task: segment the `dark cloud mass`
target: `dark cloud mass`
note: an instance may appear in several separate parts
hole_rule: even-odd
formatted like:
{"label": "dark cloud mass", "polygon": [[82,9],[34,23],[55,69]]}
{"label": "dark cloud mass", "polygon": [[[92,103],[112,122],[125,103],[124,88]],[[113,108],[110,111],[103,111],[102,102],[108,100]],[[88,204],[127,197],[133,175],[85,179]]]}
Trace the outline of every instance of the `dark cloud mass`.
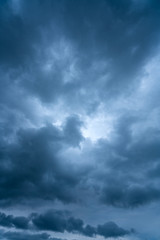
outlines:
{"label": "dark cloud mass", "polygon": [[50,237],[50,235],[46,233],[38,234],[31,234],[18,232],[14,232],[8,231],[9,232],[4,232],[0,233],[0,235],[1,239],[10,240],[62,240],[58,238],[54,238]]}
{"label": "dark cloud mass", "polygon": [[23,229],[27,229],[28,227],[29,221],[30,220],[24,217],[14,217],[11,215],[5,215],[4,213],[0,213],[0,225],[4,227],[13,227]]}
{"label": "dark cloud mass", "polygon": [[[75,188],[79,181],[78,169],[71,170],[72,166],[68,166],[72,172],[70,175],[58,158],[58,152],[64,147],[69,144],[68,138],[71,142],[71,146],[78,143],[82,138],[80,133],[77,128],[77,123],[79,124],[78,120],[73,117],[68,119],[64,128],[64,131],[61,131],[51,125],[46,126],[38,129],[34,129],[20,130],[17,134],[17,140],[11,144],[6,144],[4,150],[2,150],[2,162],[0,170],[1,174],[1,200],[5,199],[8,200],[13,201],[18,198],[32,198],[53,199],[57,198],[65,202],[75,201],[77,197],[72,194],[72,189]],[[69,135],[70,122],[71,120],[73,131],[73,136]],[[77,137],[76,142],[72,144],[72,137]]]}
{"label": "dark cloud mass", "polygon": [[92,238],[119,238],[131,240],[148,239],[159,239],[160,235],[159,227],[160,177],[160,127],[159,123],[160,115],[159,99],[160,93],[159,78],[160,50],[160,1],[142,0],[45,0],[0,0],[0,7],[0,184],[0,238],[5,240],[20,239],[47,239],[45,240]]}
{"label": "dark cloud mass", "polygon": [[117,237],[131,234],[132,230],[128,231],[123,229],[123,228],[118,227],[114,222],[110,222],[106,223],[103,225],[99,225],[95,227],[88,225],[85,226],[83,220],[74,218],[75,217],[70,216],[69,212],[63,211],[59,211],[51,210],[39,215],[35,213],[33,213],[28,217],[15,217],[11,215],[5,215],[4,213],[0,213],[0,226],[7,227],[5,228],[26,229],[48,230],[56,232],[62,232],[66,231],[70,233],[78,233],[82,235],[92,237],[98,235],[100,235],[106,238],[111,237]]}

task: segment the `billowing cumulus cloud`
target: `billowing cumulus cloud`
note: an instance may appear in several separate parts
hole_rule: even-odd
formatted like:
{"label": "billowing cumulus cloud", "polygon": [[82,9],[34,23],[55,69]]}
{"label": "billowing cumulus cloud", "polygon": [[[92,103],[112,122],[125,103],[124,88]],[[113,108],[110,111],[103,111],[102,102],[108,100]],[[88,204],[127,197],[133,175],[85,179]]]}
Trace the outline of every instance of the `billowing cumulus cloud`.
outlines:
{"label": "billowing cumulus cloud", "polygon": [[[0,224],[2,229],[9,228],[18,232],[1,232],[2,239],[72,239],[72,235],[76,238],[120,237],[130,239],[138,232],[141,238],[147,235],[151,238],[160,236],[158,221],[159,223],[160,180],[159,176],[160,170],[160,128],[159,124],[160,114],[159,101],[160,89],[159,85],[160,43],[160,2],[148,0],[141,1],[133,0],[92,0],[63,0],[47,1],[37,0],[30,1],[24,0],[2,0],[0,4],[0,156],[0,205],[1,209]],[[48,231],[58,234],[53,237],[49,235]],[[127,230],[133,228],[137,231]]]}

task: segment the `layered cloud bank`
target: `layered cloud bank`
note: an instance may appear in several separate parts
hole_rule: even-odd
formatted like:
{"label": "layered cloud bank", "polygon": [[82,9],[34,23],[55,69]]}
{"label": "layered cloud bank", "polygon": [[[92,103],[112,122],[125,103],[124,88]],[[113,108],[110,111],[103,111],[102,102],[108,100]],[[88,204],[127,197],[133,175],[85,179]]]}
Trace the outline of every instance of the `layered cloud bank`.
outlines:
{"label": "layered cloud bank", "polygon": [[0,238],[5,240],[36,239],[57,240],[61,239],[116,238],[136,240],[141,239],[158,239],[160,235],[159,226],[160,180],[159,176],[160,170],[160,109],[159,105],[160,97],[159,73],[160,55],[159,50],[160,32],[159,28],[160,16],[160,2],[148,0],[141,1],[133,0],[53,0],[35,0],[31,1],[23,0],[2,0],[0,4],[0,157]]}
{"label": "layered cloud bank", "polygon": [[60,232],[62,233],[66,231],[72,233],[78,233],[85,236],[92,237],[98,235],[102,236],[106,238],[113,237],[118,237],[130,234],[134,232],[134,230],[133,229],[129,231],[125,230],[124,229],[119,227],[113,222],[108,222],[102,225],[98,225],[97,227],[89,226],[91,225],[85,225],[84,227],[84,223],[83,220],[79,219],[75,219],[74,217],[70,216],[69,212],[65,211],[59,211],[51,210],[39,215],[35,213],[33,213],[28,217],[19,216],[15,217],[11,215],[5,215],[4,213],[0,213],[0,226],[2,226],[8,228],[22,229],[25,230],[27,229],[32,230],[47,230],[56,232]]}

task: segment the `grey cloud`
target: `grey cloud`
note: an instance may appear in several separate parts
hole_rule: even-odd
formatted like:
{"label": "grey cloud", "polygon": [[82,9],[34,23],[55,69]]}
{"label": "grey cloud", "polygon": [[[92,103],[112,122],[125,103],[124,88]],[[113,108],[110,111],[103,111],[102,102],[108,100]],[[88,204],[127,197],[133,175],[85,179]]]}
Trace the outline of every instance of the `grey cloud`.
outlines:
{"label": "grey cloud", "polygon": [[109,222],[103,225],[98,225],[97,230],[98,234],[104,236],[105,238],[112,237],[118,237],[123,236],[129,234],[129,231],[124,230],[124,229],[119,227],[113,222]]}
{"label": "grey cloud", "polygon": [[[9,2],[1,4],[2,13],[3,35],[1,47],[8,44],[11,50],[3,47],[2,54],[3,63],[11,61],[15,64],[17,60],[21,66],[24,62],[25,67],[18,69],[20,79],[18,85],[19,87],[29,91],[29,94],[35,95],[40,98],[43,102],[51,102],[60,98],[65,98],[71,105],[83,103],[83,107],[90,109],[95,103],[97,98],[104,101],[107,97],[111,98],[114,94],[121,93],[123,87],[129,88],[138,71],[139,72],[145,61],[150,55],[159,40],[159,30],[157,24],[159,20],[158,10],[159,4],[157,1],[147,4],[139,11],[134,8],[133,2],[121,1],[121,3],[109,1],[94,1],[90,2],[82,1],[78,3],[78,8],[76,2],[72,1],[50,1],[44,2],[35,0],[32,4],[22,0],[19,14],[15,14]],[[46,73],[42,69],[48,56],[44,50],[49,46],[56,50],[57,41],[60,45],[61,39],[65,39],[66,47],[72,44],[74,53],[70,60],[60,57],[60,59],[52,59],[54,63],[50,72]],[[77,72],[80,72],[80,76],[73,77],[73,81],[64,84],[65,74],[75,60],[77,59],[76,63]],[[103,64],[109,62],[109,67],[103,67],[101,72],[97,72],[96,65],[99,69]],[[105,75],[111,76],[104,80],[99,80]],[[89,92],[90,100],[85,92]],[[62,50],[62,54],[65,49],[65,45]],[[6,54],[6,62],[3,58]],[[29,17],[27,11],[31,12]],[[3,39],[7,36],[7,41]]]}
{"label": "grey cloud", "polygon": [[61,211],[62,212],[56,211],[50,211],[43,214],[35,216],[32,221],[38,229],[45,230],[50,230],[62,232],[66,231],[74,233],[78,233],[82,234],[86,236],[92,237],[97,235],[101,235],[106,238],[111,237],[117,237],[127,235],[132,233],[132,231],[128,231],[123,229],[123,228],[118,227],[115,223],[111,222],[106,223],[103,225],[99,225],[96,227],[90,226],[92,225],[87,225],[85,226],[83,221],[81,219],[77,219],[73,217],[67,217],[65,213]]}
{"label": "grey cloud", "polygon": [[62,240],[58,238],[52,238],[49,234],[45,233],[37,234],[32,234],[19,232],[15,232],[7,231],[9,232],[4,232],[0,233],[0,235],[2,239],[11,240]]}
{"label": "grey cloud", "polygon": [[67,222],[66,228],[68,232],[81,232],[79,233],[83,232],[83,226],[84,224],[82,220],[80,219],[76,219],[72,217],[70,217]]}
{"label": "grey cloud", "polygon": [[24,65],[27,60],[28,57],[32,55],[33,57],[33,52],[32,43],[34,32],[32,28],[28,24],[23,21],[22,17],[15,14],[13,12],[11,8],[10,3],[9,1],[3,1],[1,4],[0,10],[1,14],[0,13],[1,19],[0,24],[1,28],[0,49],[1,54],[0,61],[2,65],[2,66],[6,67],[6,65],[13,66],[13,67],[17,66]]}
{"label": "grey cloud", "polygon": [[86,236],[92,237],[96,235],[98,233],[99,234],[96,228],[92,226],[88,225],[86,225],[82,230],[83,234]]}
{"label": "grey cloud", "polygon": [[[160,156],[159,101],[158,72],[159,60],[153,61],[152,57],[159,56],[159,48],[160,32],[159,28],[160,16],[160,1],[112,0],[56,0],[10,1],[1,1],[0,8],[0,134],[0,204],[2,208],[10,206],[16,211],[17,205],[22,205],[25,209],[37,204],[44,203],[44,210],[48,203],[66,204],[66,208],[83,209],[81,215],[87,215],[83,210],[84,206],[92,209],[92,203],[98,208],[110,208],[117,213],[115,218],[124,212],[134,212],[137,207],[144,206],[143,214],[145,210],[145,205],[160,201],[160,193],[159,162]],[[101,225],[96,217],[91,222],[96,222],[96,226],[86,225],[82,219],[66,215],[62,212],[54,212],[32,215],[32,219],[1,214],[1,226],[19,229],[24,229],[24,238],[47,239],[52,237],[45,235],[28,236],[25,232],[29,224],[33,224],[37,231],[43,230],[51,230],[63,233],[67,232],[72,233],[77,232],[83,235],[92,237],[98,235],[106,237],[116,237],[131,233],[112,222]],[[2,238],[19,239],[23,237],[18,233],[12,233]],[[99,138],[99,131],[106,135],[105,139],[92,140],[92,134]],[[157,72],[152,69],[152,65],[157,65]]]}
{"label": "grey cloud", "polygon": [[[103,203],[116,207],[129,208],[133,208],[150,203],[157,201],[160,199],[159,181],[156,177],[156,172],[158,172],[159,156],[160,156],[159,149],[159,133],[153,129],[147,129],[139,139],[135,139],[132,126],[138,121],[138,116],[137,118],[130,116],[127,117],[123,116],[118,122],[117,129],[115,126],[116,132],[116,137],[110,142],[106,140],[101,140],[97,143],[97,147],[94,151],[94,157],[100,161],[102,165],[107,171],[107,175],[104,170],[104,174],[99,173],[95,178],[99,179],[101,175],[102,180],[99,187],[99,196]],[[100,153],[103,152],[103,155]]]}
{"label": "grey cloud", "polygon": [[81,234],[83,227],[84,223],[83,222],[81,219],[77,219],[73,217],[70,217],[66,212],[60,211],[49,211],[47,212],[39,215],[33,214],[33,218],[32,219],[33,223],[38,229],[45,230],[50,230],[58,232],[64,232],[65,230],[69,232],[80,232]]}
{"label": "grey cloud", "polygon": [[17,229],[34,229],[46,231],[47,230],[56,232],[60,232],[62,233],[66,231],[70,233],[74,233],[81,234],[85,236],[93,237],[97,235],[100,235],[106,238],[111,237],[118,237],[131,234],[133,231],[131,230],[127,231],[122,228],[118,227],[114,222],[110,222],[106,223],[103,225],[99,225],[96,227],[94,227],[90,225],[85,225],[82,219],[72,217],[70,213],[66,211],[54,210],[50,210],[41,214],[33,213],[28,217],[15,217],[11,215],[7,215],[3,213],[0,213],[0,225],[9,228],[11,227]]}
{"label": "grey cloud", "polygon": [[5,215],[4,213],[0,213],[0,225],[4,227],[14,227],[18,229],[27,229],[29,225],[28,226],[29,222],[29,219],[25,217],[15,217],[12,215]]}
{"label": "grey cloud", "polygon": [[64,128],[64,134],[66,137],[66,141],[68,144],[73,145],[73,147],[79,146],[79,143],[84,139],[81,132],[80,133],[80,128],[82,125],[82,123],[77,116],[72,116],[70,117],[66,120],[66,122]]}
{"label": "grey cloud", "polygon": [[59,151],[69,145],[77,146],[82,139],[83,141],[79,128],[80,127],[78,118],[72,117],[66,121],[66,125],[64,127],[64,131],[62,131],[52,125],[45,126],[39,129],[32,129],[20,130],[17,134],[17,138],[16,143],[8,144],[3,147],[3,140],[1,143],[2,146],[1,151],[1,165],[0,169],[1,175],[1,201],[12,199],[12,201],[18,199],[23,201],[24,198],[33,199],[31,198],[48,199],[59,199],[65,202],[76,201],[76,196],[72,194],[72,189],[76,187],[79,181],[80,176],[77,173],[78,169],[70,172],[61,164],[58,155]]}
{"label": "grey cloud", "polygon": [[10,215],[11,216],[7,216],[3,213],[0,213],[0,224],[1,226],[10,227],[12,226],[12,216]]}
{"label": "grey cloud", "polygon": [[150,186],[145,186],[135,187],[137,186],[131,187],[127,187],[124,185],[117,185],[117,187],[111,186],[113,187],[106,187],[103,192],[102,197],[103,202],[107,204],[112,205],[116,207],[133,208],[155,201],[160,199],[160,192],[158,188],[148,187]]}
{"label": "grey cloud", "polygon": [[58,232],[64,232],[64,231],[66,228],[66,223],[65,214],[61,211],[49,211],[45,213],[40,215],[33,215],[33,220],[32,220],[34,225],[39,229],[44,230],[50,230]]}

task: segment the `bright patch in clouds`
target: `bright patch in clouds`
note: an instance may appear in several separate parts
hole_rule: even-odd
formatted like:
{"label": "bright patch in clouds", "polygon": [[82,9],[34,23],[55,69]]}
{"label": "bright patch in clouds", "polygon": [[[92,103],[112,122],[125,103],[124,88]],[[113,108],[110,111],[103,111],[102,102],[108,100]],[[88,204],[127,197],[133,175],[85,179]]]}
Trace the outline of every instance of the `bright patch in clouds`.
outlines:
{"label": "bright patch in clouds", "polygon": [[88,138],[92,141],[94,142],[102,138],[106,139],[110,139],[113,128],[114,118],[110,116],[104,116],[106,115],[102,113],[98,113],[93,116],[89,117],[85,117],[84,127],[82,129],[83,136],[86,138]]}

